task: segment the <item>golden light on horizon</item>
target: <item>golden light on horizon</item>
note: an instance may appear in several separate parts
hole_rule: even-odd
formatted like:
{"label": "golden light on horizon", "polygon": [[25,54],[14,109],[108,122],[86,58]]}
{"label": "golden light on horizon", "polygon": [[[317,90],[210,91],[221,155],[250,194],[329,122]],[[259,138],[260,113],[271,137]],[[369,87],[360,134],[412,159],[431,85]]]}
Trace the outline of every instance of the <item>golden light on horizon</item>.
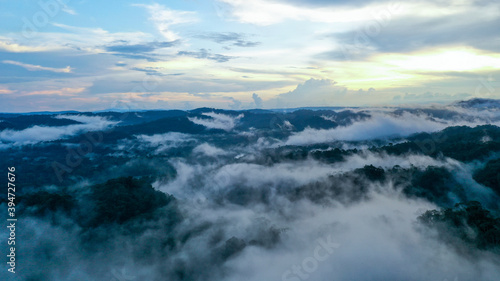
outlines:
{"label": "golden light on horizon", "polygon": [[454,49],[438,49],[420,52],[405,54],[384,54],[377,56],[376,60],[387,65],[396,67],[402,70],[429,71],[474,71],[486,69],[496,69],[500,68],[500,54],[482,52],[478,50],[470,48],[456,48]]}

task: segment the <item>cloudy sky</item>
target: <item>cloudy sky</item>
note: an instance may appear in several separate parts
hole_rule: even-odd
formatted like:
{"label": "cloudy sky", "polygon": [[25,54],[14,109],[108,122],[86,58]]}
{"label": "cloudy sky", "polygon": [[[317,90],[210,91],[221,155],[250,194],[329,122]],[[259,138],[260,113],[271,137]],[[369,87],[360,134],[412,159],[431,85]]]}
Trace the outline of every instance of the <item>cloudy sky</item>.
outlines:
{"label": "cloudy sky", "polygon": [[238,109],[247,108],[278,108],[308,106],[348,106],[440,103],[473,97],[500,98],[500,29],[500,4],[494,0],[419,1],[333,0],[213,0],[141,1],[119,0],[100,1],[88,0],[62,0],[20,1],[0,0],[0,112],[82,110],[100,110],[109,108],[160,109],[190,109],[203,106]]}

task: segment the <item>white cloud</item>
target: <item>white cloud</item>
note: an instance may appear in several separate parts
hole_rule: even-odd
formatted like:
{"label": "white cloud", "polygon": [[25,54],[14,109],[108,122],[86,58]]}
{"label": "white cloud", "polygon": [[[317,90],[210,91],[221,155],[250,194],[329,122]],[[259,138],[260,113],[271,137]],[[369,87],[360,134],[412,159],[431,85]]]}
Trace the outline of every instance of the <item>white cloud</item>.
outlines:
{"label": "white cloud", "polygon": [[21,94],[22,95],[27,96],[44,95],[65,96],[74,96],[85,91],[86,88],[82,87],[80,88],[63,88],[46,90],[26,91]]}
{"label": "white cloud", "polygon": [[7,88],[0,88],[0,94],[10,94],[14,92],[14,91],[11,90]]}
{"label": "white cloud", "polygon": [[214,111],[210,113],[204,113],[202,114],[211,118],[209,119],[193,117],[195,118],[189,118],[190,121],[196,124],[205,126],[210,129],[221,129],[227,131],[231,131],[235,127],[238,120],[245,116],[241,114],[235,117],[228,115],[215,113]]}
{"label": "white cloud", "polygon": [[204,143],[194,148],[193,151],[194,153],[201,154],[212,157],[219,156],[227,154],[227,151],[224,150],[211,145],[207,143]]}
{"label": "white cloud", "polygon": [[465,119],[459,120],[440,120],[424,114],[413,114],[406,112],[399,116],[388,113],[376,112],[371,112],[372,117],[362,121],[358,121],[350,125],[337,127],[333,129],[314,129],[308,128],[289,137],[285,144],[290,145],[304,145],[331,142],[337,140],[342,140],[353,141],[406,136],[420,132],[435,132],[443,129],[449,126],[474,126],[486,124],[490,124],[490,120],[481,119],[470,121]]}
{"label": "white cloud", "polygon": [[302,7],[287,3],[274,1],[254,0],[256,1],[232,0],[218,0],[229,5],[231,8],[232,16],[240,22],[266,26],[282,22],[286,20],[303,20],[307,21],[331,23],[340,22],[350,22],[359,21],[370,16],[370,10],[366,8],[351,9],[339,8],[334,9],[322,7],[320,8],[312,8]]}
{"label": "white cloud", "polygon": [[[204,186],[205,195],[209,197],[212,192],[227,191],[237,186],[245,186],[254,188],[267,187],[272,189],[279,188],[290,189],[311,183],[325,181],[328,177],[352,171],[370,165],[387,169],[397,166],[408,169],[413,167],[423,169],[429,166],[444,167],[450,170],[456,170],[463,169],[463,164],[453,159],[436,160],[429,156],[415,155],[395,156],[382,153],[374,153],[365,151],[346,157],[345,161],[331,165],[313,160],[300,161],[289,163],[279,163],[269,166],[250,163],[236,163],[219,166],[215,165],[192,165],[179,161],[173,163],[179,175],[176,180],[161,187],[163,191],[182,197],[184,191],[177,190],[179,186],[190,186],[196,188]],[[189,181],[200,176],[205,178],[202,183],[193,184]]]}
{"label": "white cloud", "polygon": [[256,108],[262,108],[263,106],[263,102],[262,98],[260,98],[258,94],[254,93],[252,94],[252,98],[254,102]]}
{"label": "white cloud", "polygon": [[183,144],[187,142],[193,142],[197,141],[190,135],[176,132],[170,132],[164,134],[146,135],[142,135],[136,136],[137,140],[143,145],[156,148],[156,153],[160,153]]}
{"label": "white cloud", "polygon": [[290,188],[294,185],[301,185],[316,181],[320,181],[333,173],[332,168],[327,165],[313,161],[307,161],[298,163],[282,163],[274,165],[270,167],[255,164],[241,163],[227,165],[220,168],[213,176],[213,182],[220,183],[212,185],[210,183],[206,186],[213,186],[216,188],[225,189],[230,188],[235,185],[235,182],[228,182],[228,186],[219,184],[224,183],[224,178],[228,177],[232,179],[238,179],[236,183],[248,185],[256,188],[264,186],[274,187],[281,184],[285,186],[288,184]]}
{"label": "white cloud", "polygon": [[157,29],[163,36],[166,40],[173,41],[179,39],[179,35],[171,30],[171,26],[173,25],[196,22],[195,12],[185,11],[180,11],[169,9],[162,5],[156,3],[151,5],[137,4],[134,6],[140,6],[146,8],[150,15],[150,19],[153,23]]}
{"label": "white cloud", "polygon": [[[312,280],[411,280],[415,281],[432,280],[494,280],[498,268],[487,253],[481,254],[473,260],[456,252],[452,247],[440,241],[436,235],[428,230],[419,231],[415,219],[423,210],[436,209],[435,205],[419,200],[406,200],[396,193],[391,192],[387,194],[372,194],[369,200],[362,203],[336,207],[326,206],[314,206],[306,203],[282,204],[281,212],[285,214],[295,213],[294,219],[277,218],[271,214],[256,211],[238,215],[240,220],[248,221],[253,217],[262,216],[269,219],[274,224],[288,229],[283,238],[282,245],[270,250],[257,247],[249,247],[240,255],[227,263],[232,270],[232,274],[224,280],[230,281],[241,280]],[[332,242],[338,246],[329,251],[322,251],[322,261],[314,260],[316,248],[319,244],[319,240]],[[243,227],[235,218],[232,222]]]}
{"label": "white cloud", "polygon": [[53,127],[39,126],[35,126],[22,130],[18,131],[7,129],[0,132],[0,141],[4,143],[12,143],[15,145],[20,145],[35,144],[40,142],[57,140],[67,138],[86,131],[103,130],[109,128],[117,123],[113,122],[101,117],[94,116],[72,115],[60,115],[55,117],[59,119],[69,119],[84,123],[81,124]]}
{"label": "white cloud", "polygon": [[106,53],[104,46],[114,44],[117,42],[126,42],[129,44],[141,44],[154,41],[155,37],[151,34],[138,31],[132,32],[110,32],[102,28],[90,28],[73,26],[59,23],[51,23],[52,26],[62,29],[64,32],[39,32],[36,37],[28,39],[17,33],[9,34],[9,38],[0,36],[0,48],[9,52],[23,53],[28,52],[65,51],[76,49],[79,51],[90,53]]}
{"label": "white cloud", "polygon": [[40,46],[32,46],[22,45],[12,42],[7,38],[3,37],[0,36],[0,49],[9,52],[19,53],[38,52],[46,51],[50,50],[49,48]]}
{"label": "white cloud", "polygon": [[460,162],[450,158],[441,159],[437,160],[429,156],[412,154],[408,154],[403,156],[399,156],[389,155],[385,153],[375,153],[367,151],[362,151],[362,152],[346,157],[345,161],[333,165],[335,172],[340,173],[347,172],[356,169],[362,168],[367,165],[373,165],[377,167],[381,167],[385,169],[389,169],[397,166],[408,169],[415,168],[424,169],[429,166],[444,167],[448,168],[449,170],[456,169],[462,165]]}
{"label": "white cloud", "polygon": [[347,88],[341,86],[337,86],[335,82],[328,79],[322,79],[320,80],[312,78],[299,85],[293,90],[279,95],[275,98],[269,101],[268,103],[274,104],[275,107],[280,108],[306,106],[313,106],[334,104],[339,105],[339,101],[345,97],[347,93]]}
{"label": "white cloud", "polygon": [[465,93],[452,94],[438,93],[426,92],[422,94],[412,94],[406,93],[403,95],[397,95],[392,98],[394,103],[410,103],[414,102],[421,103],[426,103],[447,102],[466,99],[472,95]]}
{"label": "white cloud", "polygon": [[40,33],[37,40],[38,45],[51,44],[59,46],[64,46],[65,48],[78,47],[80,50],[92,53],[102,53],[107,51],[101,46],[113,44],[117,42],[126,42],[129,44],[140,44],[146,42],[150,42],[154,40],[154,36],[140,31],[130,32],[110,32],[101,28],[90,28],[73,26],[57,23],[53,23],[52,25],[70,32],[59,33],[55,32]]}
{"label": "white cloud", "polygon": [[5,60],[1,63],[16,65],[24,68],[30,71],[49,71],[59,73],[71,73],[73,69],[69,66],[68,66],[64,68],[60,68],[46,67],[38,65],[28,64],[20,62],[8,60]]}
{"label": "white cloud", "polygon": [[[332,204],[316,205],[306,200],[290,201],[278,192],[307,184],[324,182],[333,174],[349,171],[371,164],[388,168],[399,165],[403,168],[437,166],[443,166],[451,171],[461,170],[464,164],[450,159],[437,160],[427,156],[411,155],[401,157],[372,153],[362,153],[347,158],[345,162],[332,165],[310,160],[275,164],[270,166],[245,163],[228,164],[219,167],[215,164],[203,165],[190,165],[180,160],[174,163],[177,173],[176,179],[158,188],[174,195],[186,204],[190,224],[197,222],[224,222],[223,230],[226,237],[236,237],[249,242],[260,223],[280,229],[286,229],[280,237],[280,242],[271,248],[248,246],[240,253],[226,262],[228,273],[222,280],[302,280],[294,273],[283,279],[283,274],[297,265],[301,267],[306,259],[313,256],[319,239],[326,239],[340,245],[325,258],[314,270],[302,271],[311,280],[366,280],[367,274],[377,280],[406,279],[417,281],[435,278],[441,280],[454,280],[457,275],[471,280],[480,275],[480,280],[493,280],[497,270],[489,254],[481,250],[473,261],[458,252],[450,245],[442,242],[432,230],[422,228],[416,221],[418,216],[427,210],[438,209],[436,205],[420,199],[409,199],[395,190],[391,184],[367,184],[370,191],[364,200],[348,204],[337,204],[338,197],[332,197]],[[262,188],[268,191],[268,204],[250,204],[243,206],[228,204],[213,204],[211,195],[219,199],[220,194],[242,186],[257,190]],[[205,244],[212,232],[207,230],[207,234],[190,240],[189,249]],[[348,184],[337,187],[347,192],[354,186]],[[183,255],[190,251],[184,248]],[[196,253],[207,251],[203,248]],[[471,198],[477,198],[477,193]],[[266,266],[272,263],[273,267]]]}
{"label": "white cloud", "polygon": [[[321,7],[313,7],[305,5],[295,5],[286,1],[266,0],[256,0],[252,1],[238,0],[217,0],[229,6],[230,13],[232,17],[241,22],[265,26],[279,23],[289,20],[293,20],[326,23],[349,23],[355,25],[364,22],[377,19],[377,15],[381,13],[388,14],[390,18],[410,15],[417,16],[437,17],[447,15],[465,12],[474,7],[474,3],[464,3],[451,9],[447,6],[430,1],[418,1],[415,3],[373,2],[363,6],[358,5],[354,6],[338,5],[334,7],[325,5]],[[229,14],[227,12],[218,14]]]}
{"label": "white cloud", "polygon": [[58,3],[62,4],[62,11],[63,11],[71,15],[77,15],[77,13],[74,9],[70,7],[65,3],[61,2],[63,1],[58,1]]}

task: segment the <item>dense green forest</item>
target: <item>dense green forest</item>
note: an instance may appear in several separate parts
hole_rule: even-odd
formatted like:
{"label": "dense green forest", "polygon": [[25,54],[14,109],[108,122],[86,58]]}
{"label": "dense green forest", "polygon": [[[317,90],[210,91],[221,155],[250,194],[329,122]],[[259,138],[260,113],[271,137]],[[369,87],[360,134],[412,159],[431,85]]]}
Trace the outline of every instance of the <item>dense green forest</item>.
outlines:
{"label": "dense green forest", "polygon": [[[309,248],[302,249],[304,233],[310,230],[318,233],[307,241],[323,241],[327,232],[339,239],[341,247],[351,248],[351,240],[363,243],[372,239],[398,249],[432,247],[425,253],[413,251],[423,259],[427,253],[436,256],[441,246],[453,255],[439,262],[450,260],[466,264],[475,257],[493,268],[499,267],[500,223],[500,128],[492,119],[480,121],[473,111],[467,116],[450,109],[396,109],[392,112],[357,109],[275,111],[267,110],[230,111],[203,108],[190,111],[160,111],[45,114],[41,115],[0,115],[1,167],[16,166],[16,209],[22,222],[19,239],[31,242],[19,245],[20,259],[31,262],[43,260],[37,269],[28,270],[26,280],[64,280],[75,274],[67,271],[71,264],[79,264],[81,268],[96,268],[93,272],[81,271],[75,276],[116,278],[111,268],[119,264],[127,264],[137,270],[136,276],[168,276],[170,280],[216,280],[228,275],[237,261],[245,261],[251,254],[273,259],[275,253],[288,253],[298,246],[307,258]],[[430,129],[414,129],[413,120],[430,123]],[[2,193],[2,204],[5,208],[9,201]],[[338,264],[347,256],[339,252]],[[141,267],[148,268],[148,273],[136,269]],[[402,246],[393,246],[398,241],[404,241]]]}

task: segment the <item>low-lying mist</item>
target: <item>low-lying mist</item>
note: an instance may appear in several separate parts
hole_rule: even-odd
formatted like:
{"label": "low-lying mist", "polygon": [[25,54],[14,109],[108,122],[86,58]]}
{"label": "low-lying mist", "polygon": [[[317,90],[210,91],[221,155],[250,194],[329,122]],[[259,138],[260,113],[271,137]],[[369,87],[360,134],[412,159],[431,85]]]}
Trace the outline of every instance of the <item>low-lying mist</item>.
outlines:
{"label": "low-lying mist", "polygon": [[[43,128],[57,128],[58,135],[21,145],[39,125],[24,128],[13,134],[5,129],[0,133],[7,146],[5,150],[22,159],[18,171],[42,180],[22,179],[23,187],[18,199],[19,225],[17,241],[18,280],[289,280],[497,280],[500,273],[500,222],[499,217],[500,167],[498,163],[500,147],[499,107],[481,107],[458,103],[444,108],[364,109],[278,112],[270,111],[226,111],[203,109],[182,113],[142,113],[143,119],[131,115],[120,120],[113,115],[63,117],[83,123]],[[101,136],[88,153],[73,154],[85,139],[83,134],[90,131]],[[67,155],[82,158],[77,166],[67,162]],[[2,281],[12,277],[2,271]],[[89,126],[77,130],[69,126]]]}

